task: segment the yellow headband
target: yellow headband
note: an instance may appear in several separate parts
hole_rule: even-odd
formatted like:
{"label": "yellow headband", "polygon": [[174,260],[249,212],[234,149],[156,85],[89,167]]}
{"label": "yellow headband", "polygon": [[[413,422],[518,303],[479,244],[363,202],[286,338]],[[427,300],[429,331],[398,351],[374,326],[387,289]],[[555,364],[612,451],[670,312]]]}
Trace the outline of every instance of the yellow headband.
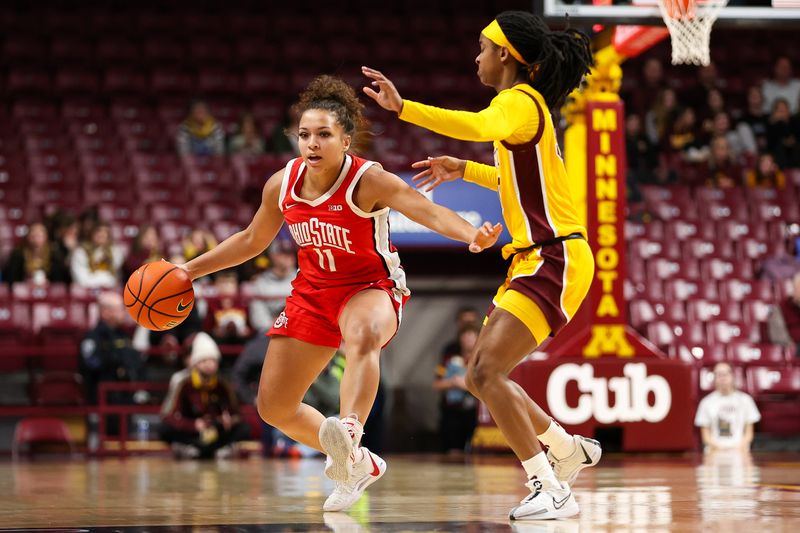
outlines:
{"label": "yellow headband", "polygon": [[493,20],[487,27],[482,30],[482,34],[496,45],[506,48],[513,57],[522,64],[527,65],[527,63],[520,53],[512,46],[501,29],[497,20]]}

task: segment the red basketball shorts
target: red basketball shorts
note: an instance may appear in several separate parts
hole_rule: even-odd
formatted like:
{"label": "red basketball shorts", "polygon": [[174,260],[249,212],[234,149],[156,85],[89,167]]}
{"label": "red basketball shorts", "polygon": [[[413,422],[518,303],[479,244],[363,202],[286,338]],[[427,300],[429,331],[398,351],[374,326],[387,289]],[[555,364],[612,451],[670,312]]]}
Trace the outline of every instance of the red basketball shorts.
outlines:
{"label": "red basketball shorts", "polygon": [[271,336],[287,336],[315,345],[339,348],[342,338],[339,326],[339,318],[345,306],[354,295],[364,290],[372,289],[385,291],[390,297],[396,313],[398,329],[402,318],[402,308],[409,297],[396,290],[392,281],[386,278],[377,282],[320,288],[315,288],[300,273],[294,282],[291,295],[287,298],[285,310],[280,314],[267,334]]}

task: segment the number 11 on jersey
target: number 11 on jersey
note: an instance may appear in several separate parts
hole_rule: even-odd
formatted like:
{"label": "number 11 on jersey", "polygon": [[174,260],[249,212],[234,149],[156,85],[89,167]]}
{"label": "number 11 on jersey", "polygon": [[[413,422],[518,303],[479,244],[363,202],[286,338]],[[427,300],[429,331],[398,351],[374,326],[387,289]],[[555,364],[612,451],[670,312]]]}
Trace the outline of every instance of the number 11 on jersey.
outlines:
{"label": "number 11 on jersey", "polygon": [[[313,248],[318,255],[320,268],[327,270],[331,272],[336,272],[336,267],[333,255],[330,249],[325,249]],[[328,266],[325,265],[327,259]]]}

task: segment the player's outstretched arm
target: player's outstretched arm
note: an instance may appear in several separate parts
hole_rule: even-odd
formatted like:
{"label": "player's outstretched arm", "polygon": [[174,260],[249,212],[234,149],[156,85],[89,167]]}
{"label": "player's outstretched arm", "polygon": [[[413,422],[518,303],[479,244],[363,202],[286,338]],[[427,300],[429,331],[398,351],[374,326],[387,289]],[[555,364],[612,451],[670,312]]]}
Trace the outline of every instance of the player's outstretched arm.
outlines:
{"label": "player's outstretched arm", "polygon": [[419,161],[412,164],[412,168],[424,169],[412,178],[418,189],[427,186],[425,191],[429,192],[443,183],[455,180],[463,176],[464,180],[496,191],[498,187],[497,171],[495,167],[471,161],[458,159],[451,156],[439,156],[437,157],[429,157],[425,160]]}
{"label": "player's outstretched arm", "polygon": [[391,80],[380,71],[364,66],[361,74],[372,80],[371,87],[363,87],[364,93],[385,109],[397,113],[400,119],[452,138],[468,141],[484,142],[504,140],[508,138],[516,131],[526,126],[535,130],[538,126],[538,117],[530,114],[531,99],[518,91],[506,91],[497,96],[488,107],[478,112],[445,109],[403,99]]}
{"label": "player's outstretched arm", "polygon": [[414,221],[450,239],[467,243],[471,252],[477,253],[493,245],[497,240],[502,230],[502,225],[485,222],[481,227],[477,228],[451,210],[433,203],[420,193],[409,186],[397,176],[377,167],[372,167],[364,175],[359,184],[356,201],[360,208],[365,211],[373,211],[387,206],[398,211]]}
{"label": "player's outstretched arm", "polygon": [[284,221],[283,215],[279,207],[279,196],[284,171],[282,170],[273,175],[267,182],[263,188],[261,204],[253,219],[247,228],[233,235],[211,250],[180,266],[185,269],[193,280],[206,275],[238,265],[256,256],[269,246],[277,234]]}

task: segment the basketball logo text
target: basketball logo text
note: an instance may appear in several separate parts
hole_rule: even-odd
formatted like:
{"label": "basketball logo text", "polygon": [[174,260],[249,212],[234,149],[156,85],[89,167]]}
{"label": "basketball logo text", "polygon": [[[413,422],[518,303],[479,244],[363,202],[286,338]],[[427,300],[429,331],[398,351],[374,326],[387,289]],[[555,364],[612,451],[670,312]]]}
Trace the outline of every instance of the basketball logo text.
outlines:
{"label": "basketball logo text", "polygon": [[[664,419],[670,411],[672,400],[670,385],[664,377],[659,375],[647,375],[647,366],[643,363],[626,363],[623,369],[623,375],[609,378],[601,377],[594,377],[594,367],[590,364],[564,364],[555,369],[550,376],[547,385],[547,402],[553,417],[565,424],[581,424],[592,418],[602,424],[617,422],[638,422],[643,421],[655,423]],[[579,395],[577,406],[573,407],[568,402],[566,396],[568,385],[572,381],[576,382]],[[614,396],[613,406],[609,402],[610,391]],[[649,400],[652,393],[653,405]]]}

